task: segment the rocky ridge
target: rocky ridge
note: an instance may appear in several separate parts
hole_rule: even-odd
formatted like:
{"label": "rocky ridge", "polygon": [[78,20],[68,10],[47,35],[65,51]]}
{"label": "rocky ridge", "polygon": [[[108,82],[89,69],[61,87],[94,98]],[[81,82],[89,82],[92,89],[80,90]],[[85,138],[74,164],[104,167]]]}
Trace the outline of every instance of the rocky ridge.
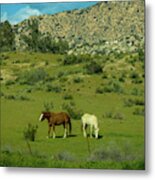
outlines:
{"label": "rocky ridge", "polygon": [[[68,54],[74,53],[77,54],[99,54],[115,52],[134,52],[140,49],[144,49],[144,1],[140,0],[135,1],[115,1],[107,2],[109,1],[100,2],[95,5],[88,8],[77,10],[63,12],[52,15],[48,15],[34,16],[29,18],[18,24],[13,27],[15,34],[15,44],[17,50],[26,50],[27,46],[23,39],[23,35],[29,37],[34,30],[38,32],[42,37],[46,36],[53,40],[58,41],[62,40],[68,42],[69,46]],[[37,28],[33,29],[31,25],[36,25],[37,23]]]}

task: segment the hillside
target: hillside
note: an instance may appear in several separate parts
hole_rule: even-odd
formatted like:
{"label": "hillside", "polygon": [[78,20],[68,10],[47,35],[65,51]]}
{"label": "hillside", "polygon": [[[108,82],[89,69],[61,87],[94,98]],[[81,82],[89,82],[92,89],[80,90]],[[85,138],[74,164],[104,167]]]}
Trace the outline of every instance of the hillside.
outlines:
{"label": "hillside", "polygon": [[46,38],[47,38],[55,42],[63,41],[68,43],[69,47],[66,52],[70,53],[97,54],[101,53],[101,54],[113,52],[134,52],[144,47],[144,2],[140,0],[139,1],[127,2],[100,2],[93,6],[85,9],[76,10],[63,12],[53,15],[49,15],[33,16],[14,26],[13,29],[15,33],[15,46],[16,50],[25,50],[29,49],[30,44],[28,42],[39,37],[44,43]]}

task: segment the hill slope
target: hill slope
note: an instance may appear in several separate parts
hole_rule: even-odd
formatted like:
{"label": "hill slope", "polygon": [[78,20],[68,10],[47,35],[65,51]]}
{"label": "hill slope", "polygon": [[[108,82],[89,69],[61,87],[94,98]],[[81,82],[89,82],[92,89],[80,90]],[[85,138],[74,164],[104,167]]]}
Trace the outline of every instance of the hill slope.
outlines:
{"label": "hill slope", "polygon": [[64,12],[52,15],[44,15],[31,17],[18,24],[13,27],[15,32],[15,44],[17,50],[26,49],[28,48],[28,44],[24,37],[31,37],[34,33],[42,38],[47,37],[55,41],[67,41],[69,45],[69,53],[88,53],[92,54],[99,53],[108,53],[112,51],[118,52],[137,51],[137,49],[142,48],[143,50],[144,42],[144,2],[140,0],[139,1],[127,2],[100,2],[93,6],[85,9],[69,11]]}

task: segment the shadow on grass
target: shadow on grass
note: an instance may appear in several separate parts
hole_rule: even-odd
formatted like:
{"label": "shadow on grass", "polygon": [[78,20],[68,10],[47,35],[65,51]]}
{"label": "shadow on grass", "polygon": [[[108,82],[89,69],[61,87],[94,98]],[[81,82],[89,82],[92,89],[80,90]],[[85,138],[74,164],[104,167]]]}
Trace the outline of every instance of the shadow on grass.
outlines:
{"label": "shadow on grass", "polygon": [[[98,139],[102,139],[103,137],[103,135],[98,135]],[[87,136],[90,138],[90,137],[89,133]],[[95,135],[93,135],[93,138],[95,138]]]}
{"label": "shadow on grass", "polygon": [[[68,136],[66,137],[68,138],[77,137],[77,135],[73,134]],[[63,138],[63,135],[59,135],[61,136],[56,136],[56,138]]]}

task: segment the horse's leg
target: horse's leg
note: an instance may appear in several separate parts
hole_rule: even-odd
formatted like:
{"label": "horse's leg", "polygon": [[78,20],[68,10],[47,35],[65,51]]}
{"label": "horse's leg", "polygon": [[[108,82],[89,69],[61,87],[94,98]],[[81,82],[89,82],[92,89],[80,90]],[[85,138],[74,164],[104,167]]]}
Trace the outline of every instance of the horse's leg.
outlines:
{"label": "horse's leg", "polygon": [[98,139],[98,134],[99,130],[98,126],[95,130],[95,138]]}
{"label": "horse's leg", "polygon": [[92,124],[91,126],[90,124],[90,138],[92,138],[93,128]]}
{"label": "horse's leg", "polygon": [[48,133],[47,139],[48,138],[50,138],[51,126],[49,126]]}
{"label": "horse's leg", "polygon": [[86,128],[86,124],[83,124],[83,136],[86,137],[87,137]]}
{"label": "horse's leg", "polygon": [[53,127],[53,138],[54,140],[56,136],[55,131],[55,125],[51,126]]}
{"label": "horse's leg", "polygon": [[67,134],[67,126],[65,122],[64,125],[64,134],[63,138],[66,138]]}

